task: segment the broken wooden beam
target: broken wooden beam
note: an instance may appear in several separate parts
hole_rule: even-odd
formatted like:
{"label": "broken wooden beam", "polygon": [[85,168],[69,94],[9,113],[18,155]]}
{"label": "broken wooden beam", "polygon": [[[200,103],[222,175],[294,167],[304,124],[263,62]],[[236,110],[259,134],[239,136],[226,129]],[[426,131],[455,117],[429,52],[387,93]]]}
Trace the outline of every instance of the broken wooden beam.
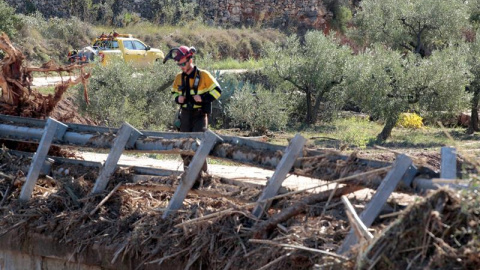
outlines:
{"label": "broken wooden beam", "polygon": [[348,218],[352,228],[353,228],[357,238],[362,238],[366,240],[370,240],[373,239],[373,235],[369,232],[367,227],[366,226],[361,220],[356,212],[354,208],[348,199],[345,195],[341,195],[341,199],[345,207],[347,215]]}

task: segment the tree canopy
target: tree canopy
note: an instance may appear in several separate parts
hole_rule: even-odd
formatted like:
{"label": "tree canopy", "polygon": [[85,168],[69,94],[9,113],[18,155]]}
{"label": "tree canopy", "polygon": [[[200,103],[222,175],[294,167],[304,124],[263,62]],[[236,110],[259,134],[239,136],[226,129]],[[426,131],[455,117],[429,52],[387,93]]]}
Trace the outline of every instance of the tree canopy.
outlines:
{"label": "tree canopy", "polygon": [[318,111],[323,107],[322,111],[330,111],[344,104],[341,92],[335,90],[336,86],[342,81],[343,73],[343,67],[347,62],[352,52],[350,48],[338,44],[335,40],[334,34],[326,36],[322,32],[316,31],[306,33],[303,45],[298,37],[294,36],[289,37],[284,44],[278,43],[271,46],[266,49],[266,54],[269,61],[266,67],[266,71],[271,74],[291,83],[295,87],[295,91],[300,91],[305,97],[305,104],[307,108],[305,119],[308,124],[312,124],[316,122]]}
{"label": "tree canopy", "polygon": [[446,0],[442,1],[434,0],[406,0],[402,1],[390,0],[362,0],[361,7],[354,19],[354,27],[350,34],[351,37],[368,44],[380,42],[394,49],[405,50],[417,53],[423,56],[430,55],[433,50],[448,46],[450,41],[461,39],[462,30],[468,26],[469,13],[467,3],[462,0]]}
{"label": "tree canopy", "polygon": [[469,67],[466,62],[467,46],[451,47],[441,51],[435,51],[430,58],[422,58],[418,55],[412,53],[402,54],[378,44],[352,59],[345,67],[345,81],[344,85],[350,99],[375,118],[385,120],[384,128],[377,138],[382,141],[388,138],[401,112],[414,111],[432,114],[443,111],[454,111],[466,105],[469,99],[468,94],[463,90],[469,81]]}

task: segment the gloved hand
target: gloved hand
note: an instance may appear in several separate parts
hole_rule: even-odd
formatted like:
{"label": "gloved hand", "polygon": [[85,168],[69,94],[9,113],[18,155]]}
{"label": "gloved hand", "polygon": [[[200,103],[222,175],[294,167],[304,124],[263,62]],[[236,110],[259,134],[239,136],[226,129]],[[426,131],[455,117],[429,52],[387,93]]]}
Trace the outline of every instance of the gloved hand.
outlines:
{"label": "gloved hand", "polygon": [[195,95],[194,94],[193,99],[196,100],[194,101],[199,103],[202,102],[202,99],[200,95]]}

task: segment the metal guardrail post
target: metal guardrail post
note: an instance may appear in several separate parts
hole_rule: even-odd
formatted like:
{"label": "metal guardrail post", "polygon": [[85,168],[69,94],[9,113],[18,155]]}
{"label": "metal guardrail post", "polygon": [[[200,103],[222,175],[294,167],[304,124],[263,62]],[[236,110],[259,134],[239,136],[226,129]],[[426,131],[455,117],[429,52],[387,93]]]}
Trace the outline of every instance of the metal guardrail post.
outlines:
{"label": "metal guardrail post", "polygon": [[220,137],[208,129],[205,133],[204,139],[195,154],[190,164],[185,173],[182,177],[180,183],[171,200],[167,208],[162,217],[162,218],[166,218],[169,214],[181,208],[183,201],[195,182],[207,157],[211,150],[215,145],[217,141],[223,141]]}
{"label": "metal guardrail post", "polygon": [[253,216],[259,217],[263,214],[266,209],[268,209],[272,202],[261,202],[276,195],[281,187],[282,184],[285,179],[287,174],[291,169],[295,161],[300,154],[306,141],[306,139],[299,134],[297,134],[291,141],[289,145],[286,149],[284,154],[280,162],[279,162],[273,175],[269,180],[261,196],[259,197],[257,205],[252,212]]}
{"label": "metal guardrail post", "polygon": [[441,150],[441,170],[440,177],[443,179],[455,179],[457,178],[456,153],[456,149],[451,147],[442,147]]}
{"label": "metal guardrail post", "polygon": [[[365,209],[359,216],[361,220],[367,227],[371,226],[373,222],[380,212],[383,206],[387,201],[392,192],[393,192],[404,175],[412,164],[412,160],[407,156],[403,154],[398,156],[391,170],[387,174],[368,204],[366,205]],[[352,228],[339,249],[338,248],[337,254],[342,254],[348,251],[352,245],[353,245],[358,241]]]}
{"label": "metal guardrail post", "polygon": [[33,157],[32,163],[30,166],[26,181],[22,189],[18,200],[24,201],[28,201],[30,198],[33,191],[34,187],[46,158],[50,147],[54,138],[62,138],[66,131],[67,127],[68,126],[52,118],[48,118],[44,130],[44,132],[40,141],[36,152]]}
{"label": "metal guardrail post", "polygon": [[[119,159],[125,147],[133,147],[132,142],[135,142],[137,138],[142,134],[140,132],[129,124],[128,123],[124,123],[118,132],[106,161],[102,168],[91,193],[94,194],[104,191],[108,183],[109,179],[114,172],[116,168]],[[130,145],[127,144],[130,142]]]}

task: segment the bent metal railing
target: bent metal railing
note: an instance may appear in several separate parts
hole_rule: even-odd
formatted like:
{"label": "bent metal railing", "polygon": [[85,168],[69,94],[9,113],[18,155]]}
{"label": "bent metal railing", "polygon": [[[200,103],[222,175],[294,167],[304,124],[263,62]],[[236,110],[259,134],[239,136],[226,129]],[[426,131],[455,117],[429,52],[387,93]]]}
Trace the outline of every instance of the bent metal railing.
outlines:
{"label": "bent metal railing", "polygon": [[[190,154],[194,155],[191,163],[182,176],[182,179],[164,215],[165,218],[174,211],[179,209],[188,191],[192,187],[201,167],[208,155],[268,168],[274,168],[278,167],[272,178],[277,180],[268,182],[267,186],[270,191],[268,196],[261,197],[275,196],[283,181],[302,151],[305,139],[298,134],[284,153],[280,151],[285,147],[249,140],[244,138],[228,136],[219,136],[208,130],[203,133],[176,133],[140,131],[125,122],[120,129],[73,124],[64,124],[49,117],[46,121],[42,120],[0,115],[0,139],[38,143],[37,151],[34,156],[27,176],[27,180],[22,189],[19,199],[23,201],[29,200],[51,145],[65,145],[81,147],[102,148],[110,148],[110,152],[105,163],[101,166],[99,175],[91,192],[95,194],[103,192],[108,184],[108,180],[115,170],[119,159],[123,151],[160,152],[170,152]],[[256,216],[263,214],[256,210]]]}
{"label": "bent metal railing", "polygon": [[[320,151],[303,149],[306,139],[299,134],[294,137],[287,147],[260,142],[238,137],[218,135],[209,130],[203,133],[179,133],[140,131],[125,122],[120,129],[74,124],[65,124],[50,118],[43,120],[0,115],[0,139],[38,143],[38,148],[32,159],[26,181],[22,188],[19,200],[28,201],[47,158],[47,154],[51,145],[65,145],[96,148],[111,148],[106,161],[103,165],[93,162],[54,158],[54,162],[63,162],[77,163],[101,168],[91,193],[96,194],[103,192],[107,186],[108,182],[118,165],[119,158],[124,151],[157,152],[169,152],[193,154],[192,162],[182,175],[180,183],[161,218],[166,218],[175,211],[180,209],[187,194],[193,185],[208,155],[261,167],[274,168],[275,171],[267,183],[252,212],[253,216],[260,217],[270,208],[269,199],[276,196],[288,173],[294,173],[293,168],[302,166],[302,157],[322,155]],[[365,209],[355,221],[366,228],[371,225],[390,195],[401,181],[404,186],[423,185],[427,188],[435,188],[431,183],[425,183],[425,179],[415,179],[417,170],[409,156],[401,154],[393,164],[359,159],[359,163],[375,168],[391,166],[387,174],[379,184],[375,193]],[[455,176],[456,154],[454,149],[444,147],[442,151],[442,176],[448,178]],[[336,253],[343,254],[358,240],[352,230]],[[137,167],[133,167],[134,171],[157,175],[172,174],[176,171]],[[347,156],[333,155],[328,158],[345,160]],[[120,186],[116,186],[102,201],[106,200]]]}

